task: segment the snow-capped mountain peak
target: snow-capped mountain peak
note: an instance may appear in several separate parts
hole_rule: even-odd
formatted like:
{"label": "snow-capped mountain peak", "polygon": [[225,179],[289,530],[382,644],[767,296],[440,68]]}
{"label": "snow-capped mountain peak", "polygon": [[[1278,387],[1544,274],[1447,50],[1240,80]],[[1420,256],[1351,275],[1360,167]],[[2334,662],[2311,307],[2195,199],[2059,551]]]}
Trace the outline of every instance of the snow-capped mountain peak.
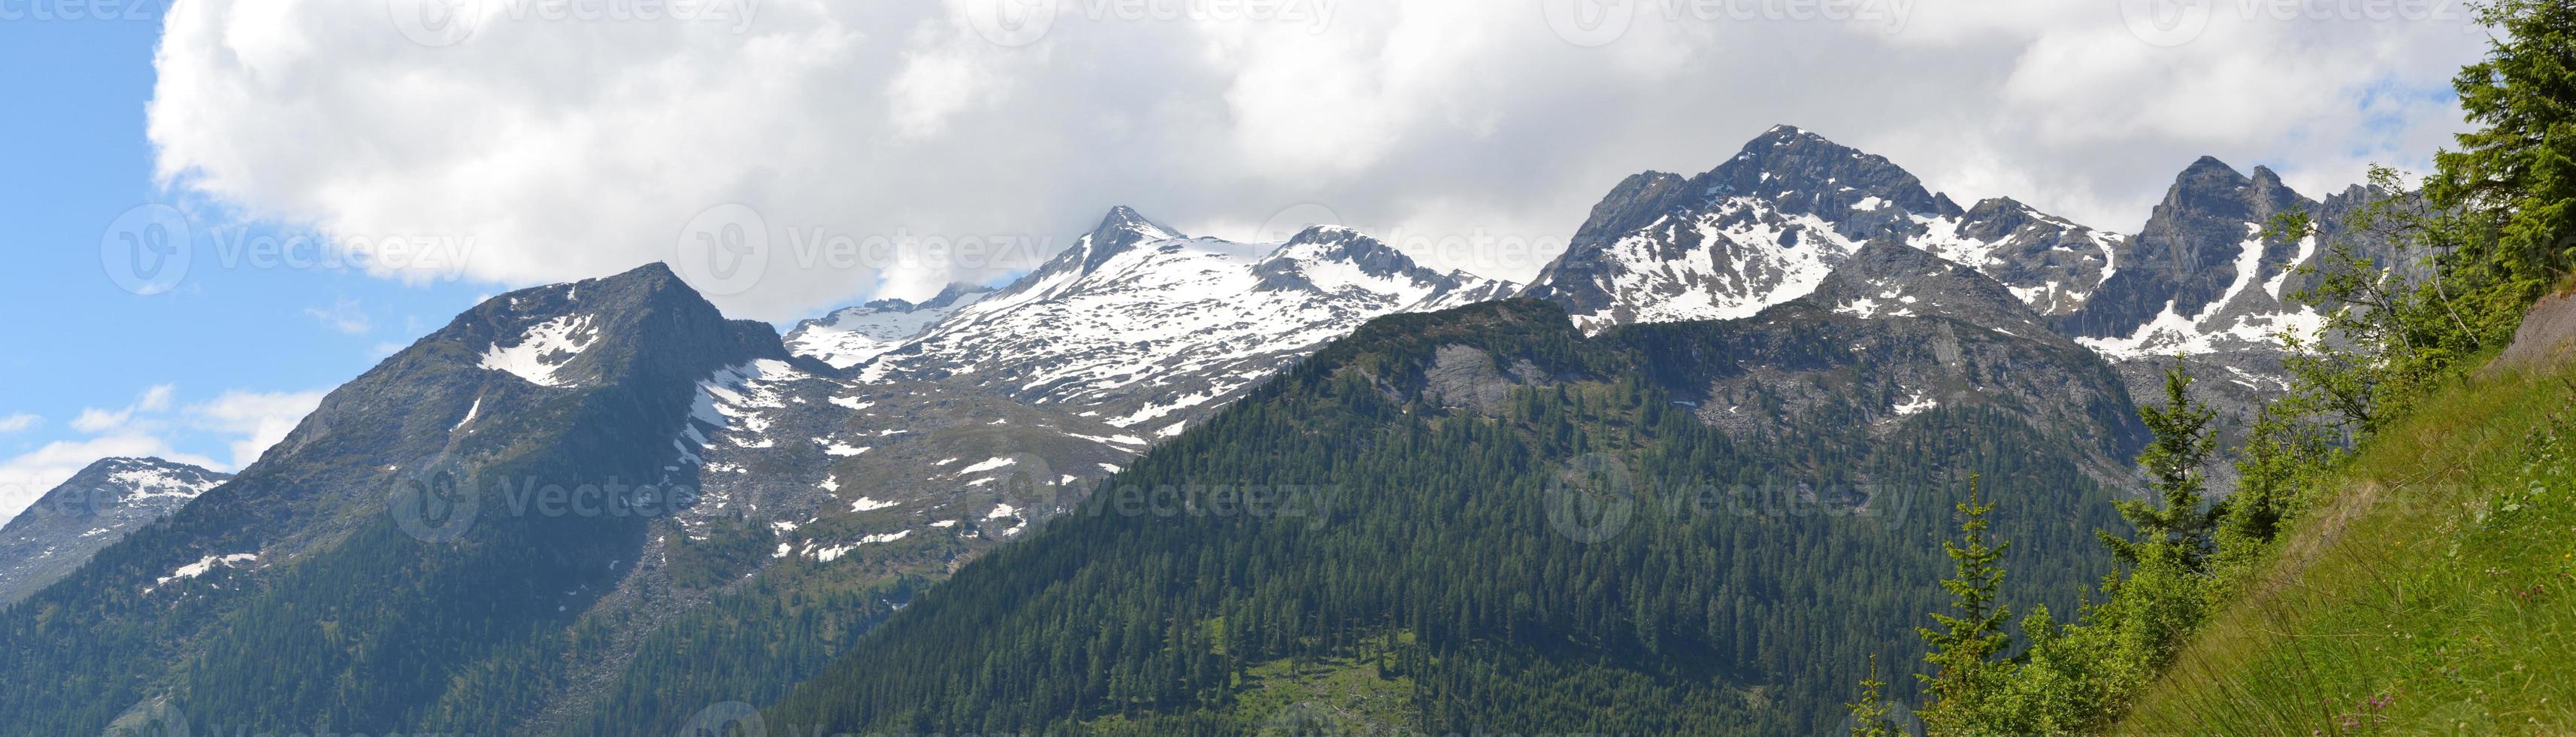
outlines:
{"label": "snow-capped mountain peak", "polygon": [[837,310],[822,318],[805,320],[783,337],[791,351],[816,358],[839,369],[861,364],[918,336],[949,315],[993,294],[990,288],[954,283],[932,298],[916,304],[900,299],[886,299]]}
{"label": "snow-capped mountain peak", "polygon": [[1114,209],[1074,246],[1011,285],[952,313],[914,339],[858,367],[857,380],[963,381],[1036,406],[1074,410],[1113,426],[1168,435],[1319,346],[1372,318],[1399,311],[1437,309],[1505,296],[1519,287],[1459,272],[1441,273],[1356,230],[1335,226],[1310,227],[1283,243],[1248,243],[1188,236],[1124,207]]}
{"label": "snow-capped mountain peak", "polygon": [[1158,224],[1129,207],[1121,205],[1112,208],[1095,228],[1079,241],[1079,247],[1070,252],[1078,255],[1078,262],[1085,271],[1095,269],[1108,260],[1140,244],[1187,239],[1188,237],[1177,230]]}
{"label": "snow-capped mountain peak", "polygon": [[1297,234],[1252,266],[1262,281],[1262,290],[1301,289],[1330,294],[1351,293],[1365,300],[1392,297],[1398,306],[1411,305],[1442,291],[1454,289],[1473,277],[1457,273],[1443,274],[1421,266],[1397,250],[1359,231],[1337,226],[1315,226]]}
{"label": "snow-capped mountain peak", "polygon": [[2295,303],[2294,295],[2312,280],[2296,271],[2315,260],[2321,238],[2313,235],[2292,241],[2264,232],[2274,214],[2296,210],[2309,212],[2328,240],[2344,236],[2345,214],[2377,194],[2357,189],[2315,202],[2291,190],[2266,166],[2243,174],[2218,159],[2203,156],[2180,174],[2123,258],[2125,269],[2104,284],[2099,302],[2061,320],[2061,329],[2108,357],[2126,359],[2274,350],[2278,333],[2312,334],[2324,320],[2313,308]]}
{"label": "snow-capped mountain peak", "polygon": [[1979,269],[2043,315],[2077,310],[2109,271],[2120,239],[2003,199],[1986,200],[1968,211],[1892,162],[1793,127],[1780,125],[1747,143],[1738,154],[1707,172],[1690,177],[1652,171],[1627,178],[1597,205],[1567,252],[1543,271],[1527,295],[1560,302],[1588,332],[1626,323],[1740,318],[1813,291],[1826,275],[1872,238],[1894,236],[1908,245]]}
{"label": "snow-capped mountain peak", "polygon": [[170,515],[231,476],[187,464],[160,459],[111,457],[96,461],[44,495],[0,528],[0,607],[12,603],[71,572],[97,552],[136,529]]}

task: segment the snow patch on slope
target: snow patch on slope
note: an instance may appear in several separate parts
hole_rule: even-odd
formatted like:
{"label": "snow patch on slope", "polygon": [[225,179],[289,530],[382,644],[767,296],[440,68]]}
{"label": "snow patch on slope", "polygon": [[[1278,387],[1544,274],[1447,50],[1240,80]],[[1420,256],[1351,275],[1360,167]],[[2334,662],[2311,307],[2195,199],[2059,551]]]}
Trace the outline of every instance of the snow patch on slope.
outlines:
{"label": "snow patch on slope", "polygon": [[479,368],[507,372],[540,386],[568,386],[568,382],[555,376],[557,371],[597,341],[598,334],[590,314],[579,314],[559,317],[531,327],[512,345],[492,344],[481,357]]}

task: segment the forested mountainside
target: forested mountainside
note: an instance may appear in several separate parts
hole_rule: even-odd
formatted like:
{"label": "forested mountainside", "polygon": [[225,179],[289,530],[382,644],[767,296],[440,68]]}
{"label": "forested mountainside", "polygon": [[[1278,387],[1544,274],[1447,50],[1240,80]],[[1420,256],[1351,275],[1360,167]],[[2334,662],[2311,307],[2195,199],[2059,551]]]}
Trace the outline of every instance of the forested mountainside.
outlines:
{"label": "forested mountainside", "polygon": [[[0,699],[13,731],[30,734],[94,733],[116,718],[177,710],[203,728],[306,729],[329,725],[422,724],[444,700],[469,699],[481,713],[502,713],[539,694],[477,676],[578,638],[577,619],[637,568],[667,565],[665,541],[647,530],[683,503],[673,490],[695,486],[696,469],[677,442],[690,418],[698,381],[725,366],[787,358],[772,328],[727,320],[659,265],[607,279],[523,291],[489,301],[331,394],[276,449],[164,520],[136,530],[57,583],[0,612],[0,676],[12,685]],[[538,485],[587,490],[580,514],[530,498]]]}
{"label": "forested mountainside", "polygon": [[[1859,318],[1800,303],[1747,322],[1636,327],[1586,339],[1550,304],[1513,301],[1377,320],[1130,467],[1036,537],[980,559],[917,601],[764,716],[771,728],[916,731],[1085,730],[1224,734],[1276,723],[1364,731],[1818,732],[1838,725],[1844,692],[1869,651],[1910,652],[1911,615],[1932,605],[1934,589],[1894,584],[1939,574],[1938,541],[1975,473],[2008,508],[1997,527],[2031,542],[2011,559],[2026,568],[2016,592],[2064,591],[2105,571],[2106,557],[2054,553],[2085,548],[2094,528],[2111,524],[2109,493],[2085,472],[2091,457],[2133,450],[2137,437],[2048,420],[2032,402],[1970,386],[1957,403],[1892,412],[1871,393],[1851,410],[1730,433],[1698,418],[1692,406],[1736,369],[1705,365],[1706,355],[1766,331],[1933,324],[2022,352],[2027,375],[2050,373],[2117,398],[2118,378],[2088,351],[2051,347],[1945,317]],[[1844,379],[1939,367],[1938,359],[1814,341],[1810,359],[1765,365]]]}
{"label": "forested mountainside", "polygon": [[[2379,190],[2420,193],[2368,202],[2348,212],[2287,209],[2268,226],[2263,240],[2316,241],[2319,255],[2298,298],[2317,308],[2321,334],[2284,338],[2285,391],[2254,414],[2242,438],[2224,438],[2189,363],[2169,368],[2161,395],[2139,409],[2155,439],[2138,458],[2154,494],[2119,504],[2125,531],[2101,536],[2118,565],[2073,613],[2018,598],[1995,584],[2022,575],[1993,552],[2022,542],[1986,526],[1987,507],[1964,507],[1944,604],[1922,634],[1932,653],[1886,678],[1923,680],[1919,727],[1932,734],[2137,733],[2297,734],[2564,733],[2576,724],[2562,651],[2576,618],[2563,595],[2576,542],[2568,508],[2576,493],[2576,427],[2568,416],[2576,394],[2576,211],[2576,111],[2576,5],[2505,0],[2480,9],[2493,34],[2486,58],[2459,71],[2453,86],[2471,125],[2419,180],[2382,169],[2372,177]],[[1889,735],[1904,727],[1880,677],[1854,686],[1854,735]],[[2234,489],[2220,498],[2207,495],[2218,459],[2232,459]]]}

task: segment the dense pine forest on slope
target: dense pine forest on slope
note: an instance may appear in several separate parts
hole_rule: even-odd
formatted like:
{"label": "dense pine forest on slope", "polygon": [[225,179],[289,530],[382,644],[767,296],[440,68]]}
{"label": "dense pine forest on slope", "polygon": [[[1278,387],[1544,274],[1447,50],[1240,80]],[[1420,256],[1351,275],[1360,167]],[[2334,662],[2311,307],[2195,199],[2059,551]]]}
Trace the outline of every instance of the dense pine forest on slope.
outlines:
{"label": "dense pine forest on slope", "polygon": [[[2032,452],[2080,446],[1989,408],[1936,409],[1880,439],[1853,422],[1805,424],[1796,434],[1735,439],[1697,420],[1649,366],[1709,337],[1681,328],[1629,331],[1587,341],[1552,304],[1516,301],[1378,320],[1133,466],[1040,536],[977,561],[912,605],[765,715],[772,729],[964,731],[1066,730],[1233,733],[1276,720],[1391,719],[1339,728],[1436,731],[1815,732],[1836,727],[1845,690],[1871,652],[1909,653],[1911,615],[1934,604],[1933,588],[1906,584],[1939,575],[1938,540],[1971,472],[1990,477],[1999,531],[2030,542],[2013,553],[2019,596],[2068,591],[2106,569],[2088,543],[2095,528],[2112,524],[2107,493],[2082,471],[2082,452]],[[1277,703],[1256,687],[1332,663],[1370,670],[1395,704]],[[1522,378],[1485,401],[1458,403],[1434,375],[1463,348]],[[1291,488],[1267,514],[1253,513],[1233,494],[1257,487]]]}

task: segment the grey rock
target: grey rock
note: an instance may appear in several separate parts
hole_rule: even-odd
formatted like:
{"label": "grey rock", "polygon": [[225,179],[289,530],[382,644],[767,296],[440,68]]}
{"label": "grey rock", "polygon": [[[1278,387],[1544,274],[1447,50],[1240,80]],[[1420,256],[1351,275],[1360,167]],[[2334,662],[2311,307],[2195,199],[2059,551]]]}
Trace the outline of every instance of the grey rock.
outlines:
{"label": "grey rock", "polygon": [[0,528],[0,607],[12,603],[70,573],[96,553],[141,526],[160,520],[231,476],[196,466],[153,458],[106,458],[93,463],[46,493]]}
{"label": "grey rock", "polygon": [[1888,237],[1981,270],[2045,315],[2078,310],[2104,275],[2119,238],[2035,211],[2011,199],[1990,199],[1964,210],[1891,162],[1782,125],[1749,142],[1737,156],[1709,171],[1689,178],[1655,171],[1631,176],[1597,204],[1566,252],[1544,270],[1523,295],[1558,302],[1590,333],[1619,324],[1742,317],[1805,294],[1822,277],[1868,241]]}

